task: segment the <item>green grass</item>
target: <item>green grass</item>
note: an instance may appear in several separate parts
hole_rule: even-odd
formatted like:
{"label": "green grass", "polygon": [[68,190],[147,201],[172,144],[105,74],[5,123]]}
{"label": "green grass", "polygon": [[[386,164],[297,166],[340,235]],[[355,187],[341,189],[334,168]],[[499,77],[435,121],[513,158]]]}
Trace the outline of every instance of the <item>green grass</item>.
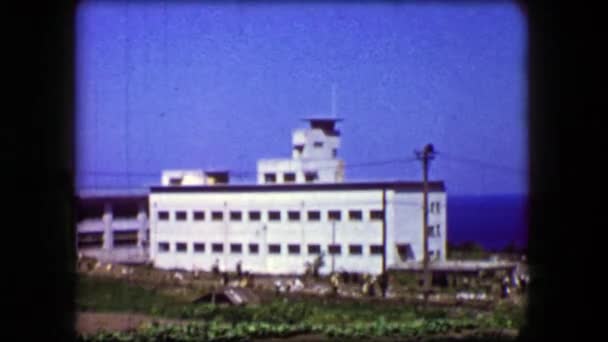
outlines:
{"label": "green grass", "polygon": [[453,331],[472,329],[499,329],[508,328],[517,329],[523,322],[523,308],[507,304],[498,305],[493,311],[481,311],[477,309],[461,307],[453,308],[423,308],[392,301],[337,300],[329,298],[307,297],[274,300],[259,306],[223,307],[206,304],[190,304],[187,298],[165,295],[152,289],[133,284],[126,281],[85,277],[79,278],[78,287],[77,306],[79,310],[123,312],[136,312],[170,318],[192,319],[198,322],[179,326],[150,326],[134,333],[102,333],[80,338],[84,340],[146,341],[167,340],[239,341],[250,338],[283,337],[295,334],[322,334],[329,337],[353,339],[386,336],[404,337],[433,335]]}
{"label": "green grass", "polygon": [[76,299],[76,306],[78,310],[83,311],[120,312],[134,312],[171,317],[178,317],[180,314],[184,305],[189,303],[183,298],[165,295],[153,289],[145,288],[141,286],[120,280],[101,278],[96,278],[85,276],[78,277]]}

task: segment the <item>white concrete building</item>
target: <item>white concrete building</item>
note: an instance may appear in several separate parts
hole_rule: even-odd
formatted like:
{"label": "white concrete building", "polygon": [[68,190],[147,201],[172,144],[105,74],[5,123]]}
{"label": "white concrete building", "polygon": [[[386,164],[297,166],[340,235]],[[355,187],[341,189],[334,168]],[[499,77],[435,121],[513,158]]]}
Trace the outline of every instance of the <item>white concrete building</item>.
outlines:
{"label": "white concrete building", "polygon": [[337,158],[337,152],[340,145],[340,132],[335,129],[335,124],[342,120],[335,118],[311,118],[303,120],[310,122],[310,128],[294,130],[292,134],[292,159],[263,159],[258,161],[257,172],[258,184],[310,183],[336,183],[344,181],[344,162]]}
{"label": "white concrete building", "polygon": [[[150,257],[156,267],[209,270],[217,260],[222,270],[234,270],[238,262],[242,262],[242,269],[260,273],[302,273],[306,262],[311,262],[323,252],[325,265],[320,271],[325,274],[335,271],[365,272],[377,274],[382,271],[383,255],[385,255],[386,268],[400,268],[412,261],[421,262],[423,249],[422,182],[380,182],[373,183],[293,184],[265,185],[237,185],[174,187],[152,187],[150,194],[150,224],[151,234]],[[431,182],[429,198],[429,252],[433,259],[446,260],[446,214],[445,210],[446,196],[443,182]]]}
{"label": "white concrete building", "polygon": [[[235,270],[237,263],[241,263],[244,270],[260,273],[283,274],[303,273],[306,264],[323,253],[325,266],[319,271],[323,274],[338,271],[381,273],[383,269],[404,268],[412,262],[422,262],[423,244],[423,184],[419,182],[382,182],[350,183],[344,182],[344,164],[337,157],[341,133],[334,128],[339,119],[331,118],[309,118],[310,128],[294,130],[292,137],[292,159],[265,159],[258,162],[258,185],[230,185],[226,183],[209,186],[203,181],[195,184],[163,178],[163,186],[152,187],[149,196],[150,218],[150,257],[156,267],[169,269],[208,270],[216,263],[224,270]],[[446,194],[443,182],[431,182],[429,197],[429,253],[432,259],[444,261],[446,257]],[[205,179],[201,170],[200,179]]]}
{"label": "white concrete building", "polygon": [[77,197],[77,221],[76,226],[77,230],[76,239],[77,250],[85,256],[92,257],[104,262],[137,263],[143,263],[149,261],[148,191],[102,191],[82,192]]}

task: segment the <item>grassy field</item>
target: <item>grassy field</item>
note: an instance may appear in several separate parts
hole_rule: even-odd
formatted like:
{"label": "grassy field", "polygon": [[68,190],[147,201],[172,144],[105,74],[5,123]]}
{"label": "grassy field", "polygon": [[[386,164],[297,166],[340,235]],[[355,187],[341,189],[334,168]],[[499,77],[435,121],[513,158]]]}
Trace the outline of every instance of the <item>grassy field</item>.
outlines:
{"label": "grassy field", "polygon": [[181,324],[148,325],[132,332],[104,332],[80,337],[82,341],[97,340],[130,341],[186,341],[191,340],[214,341],[237,341],[257,338],[286,337],[305,334],[316,334],[330,338],[357,339],[387,337],[404,338],[425,336],[430,337],[440,334],[451,333],[455,334],[465,331],[497,331],[503,329],[517,329],[523,322],[523,308],[507,303],[499,304],[490,311],[464,307],[427,307],[389,300],[361,300],[307,296],[294,296],[269,299],[263,305],[239,307],[223,307],[205,304],[191,304],[192,294],[179,294],[169,295],[160,289],[138,285],[126,280],[108,279],[86,276],[80,276],[76,303],[79,311],[144,313],[151,316],[188,320]]}

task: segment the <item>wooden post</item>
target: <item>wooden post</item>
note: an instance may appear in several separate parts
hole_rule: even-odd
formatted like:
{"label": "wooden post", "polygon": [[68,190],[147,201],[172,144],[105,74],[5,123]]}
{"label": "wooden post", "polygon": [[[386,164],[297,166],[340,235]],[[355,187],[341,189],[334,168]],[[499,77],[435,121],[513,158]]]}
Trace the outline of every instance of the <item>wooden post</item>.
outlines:
{"label": "wooden post", "polygon": [[428,168],[429,160],[433,159],[434,155],[434,149],[432,144],[427,144],[422,152],[423,153],[417,152],[418,159],[422,159],[423,165],[423,274],[424,284],[423,288],[425,303],[428,297],[432,281],[432,275],[429,267],[428,244],[428,193],[429,189],[428,180]]}

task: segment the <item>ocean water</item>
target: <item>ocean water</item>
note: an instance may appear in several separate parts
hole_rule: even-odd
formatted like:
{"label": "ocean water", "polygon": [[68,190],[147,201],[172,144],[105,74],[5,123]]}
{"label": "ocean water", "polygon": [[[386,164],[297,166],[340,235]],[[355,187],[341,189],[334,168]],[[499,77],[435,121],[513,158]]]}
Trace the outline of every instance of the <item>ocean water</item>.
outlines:
{"label": "ocean water", "polygon": [[527,218],[528,210],[527,195],[462,196],[452,196],[448,195],[448,210],[447,214],[448,228],[448,244],[459,244],[469,241],[477,242],[487,250],[495,250],[500,249],[513,242],[519,247],[527,247],[527,233],[528,227]]}

